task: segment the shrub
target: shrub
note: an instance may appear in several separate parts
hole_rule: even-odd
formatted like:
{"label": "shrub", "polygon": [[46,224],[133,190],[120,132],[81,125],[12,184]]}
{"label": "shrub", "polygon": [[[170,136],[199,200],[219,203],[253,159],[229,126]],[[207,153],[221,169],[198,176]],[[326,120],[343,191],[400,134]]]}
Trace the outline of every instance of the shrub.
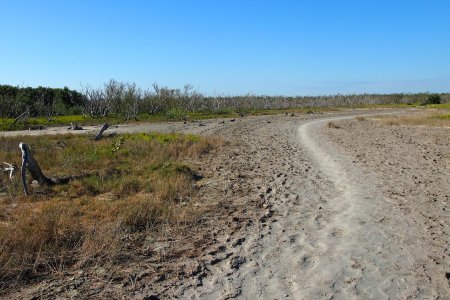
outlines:
{"label": "shrub", "polygon": [[428,96],[429,97],[425,100],[424,104],[439,104],[441,103],[441,99],[440,95],[435,94]]}
{"label": "shrub", "polygon": [[166,117],[169,119],[177,120],[181,120],[187,116],[187,112],[185,110],[178,108],[174,108],[169,110],[168,110],[166,114]]}

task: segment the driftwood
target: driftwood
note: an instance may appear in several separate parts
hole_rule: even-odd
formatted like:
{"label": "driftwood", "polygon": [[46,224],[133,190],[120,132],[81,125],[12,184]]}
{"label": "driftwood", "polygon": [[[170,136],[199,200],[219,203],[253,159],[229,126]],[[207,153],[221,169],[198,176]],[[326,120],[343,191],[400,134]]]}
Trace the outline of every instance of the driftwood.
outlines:
{"label": "driftwood", "polygon": [[71,130],[83,130],[83,128],[82,127],[77,124],[79,123],[69,123],[72,125],[66,129]]}
{"label": "driftwood", "polygon": [[103,136],[104,131],[106,131],[109,127],[110,125],[106,123],[102,126],[102,127],[99,133],[95,136],[93,140],[96,141],[100,140]]}
{"label": "driftwood", "polygon": [[14,174],[15,170],[16,172],[17,166],[13,163],[2,162],[8,167],[4,168],[5,173],[6,172],[9,172],[9,177],[12,181]]}
{"label": "driftwood", "polygon": [[32,179],[37,181],[40,185],[48,185],[65,184],[70,181],[87,177],[93,174],[85,174],[70,176],[54,178],[49,178],[44,175],[39,165],[32,155],[29,148],[27,144],[20,142],[19,147],[22,152],[22,157],[21,178],[25,194],[29,196],[29,191],[27,186],[26,177],[26,169],[30,172]]}

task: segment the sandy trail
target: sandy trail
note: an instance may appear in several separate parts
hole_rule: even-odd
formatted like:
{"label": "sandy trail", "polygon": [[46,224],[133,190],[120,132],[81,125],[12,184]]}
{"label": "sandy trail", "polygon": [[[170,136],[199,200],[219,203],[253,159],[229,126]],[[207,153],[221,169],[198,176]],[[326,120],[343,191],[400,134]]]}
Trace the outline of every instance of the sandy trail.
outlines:
{"label": "sandy trail", "polygon": [[[372,171],[358,169],[347,156],[339,153],[334,145],[321,136],[320,131],[329,121],[339,121],[354,118],[354,115],[341,117],[323,117],[318,120],[295,122],[278,122],[278,127],[266,127],[266,134],[276,138],[281,147],[272,146],[271,156],[259,157],[272,167],[273,177],[268,183],[264,197],[268,204],[268,215],[273,217],[261,220],[260,227],[252,232],[246,234],[245,241],[236,247],[234,260],[226,261],[210,267],[210,274],[199,287],[185,291],[182,296],[205,299],[256,299],[392,299],[423,298],[448,299],[448,289],[442,272],[435,275],[442,284],[432,287],[430,275],[417,268],[418,261],[426,258],[428,249],[419,250],[423,245],[413,244],[412,239],[420,237],[422,224],[414,224],[405,220],[406,216],[397,207],[396,203],[381,192],[382,183]],[[253,135],[261,137],[255,125]]]}
{"label": "sandy trail", "polygon": [[[375,299],[410,296],[414,295],[417,284],[412,272],[413,264],[409,250],[401,246],[394,235],[378,222],[389,212],[386,206],[385,199],[376,189],[373,179],[367,174],[361,174],[360,170],[354,168],[346,158],[340,155],[332,148],[317,140],[317,128],[330,121],[348,120],[348,116],[326,120],[313,121],[299,126],[299,134],[300,142],[331,184],[334,194],[329,199],[332,206],[325,210],[327,217],[325,222],[318,227],[315,236],[313,256],[314,266],[302,272],[301,286],[296,295],[306,299],[326,297],[335,299],[362,298],[375,298]],[[406,277],[397,274],[411,274]]]}

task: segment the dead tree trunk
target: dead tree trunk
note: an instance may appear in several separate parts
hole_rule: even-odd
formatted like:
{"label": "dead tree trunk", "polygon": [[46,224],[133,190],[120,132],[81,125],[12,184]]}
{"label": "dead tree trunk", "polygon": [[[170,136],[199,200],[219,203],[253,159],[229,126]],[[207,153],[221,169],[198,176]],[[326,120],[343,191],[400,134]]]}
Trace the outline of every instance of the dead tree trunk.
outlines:
{"label": "dead tree trunk", "polygon": [[94,141],[97,141],[101,139],[104,131],[105,131],[109,128],[109,124],[105,123],[98,134],[95,136]]}
{"label": "dead tree trunk", "polygon": [[49,178],[44,175],[37,162],[33,157],[31,153],[28,145],[21,142],[19,146],[22,152],[22,158],[21,177],[24,190],[25,194],[29,196],[29,192],[26,181],[26,169],[30,172],[32,179],[38,181],[39,184],[44,185],[65,184],[72,180],[79,179],[93,175],[94,174],[84,174],[64,177],[54,178]]}
{"label": "dead tree trunk", "polygon": [[39,166],[36,160],[32,156],[30,151],[29,146],[21,142],[19,146],[22,152],[22,157],[21,176],[25,194],[29,196],[29,193],[26,182],[26,170],[28,169],[33,179],[39,182],[39,184],[44,184],[48,185],[51,184],[51,180],[44,175]]}

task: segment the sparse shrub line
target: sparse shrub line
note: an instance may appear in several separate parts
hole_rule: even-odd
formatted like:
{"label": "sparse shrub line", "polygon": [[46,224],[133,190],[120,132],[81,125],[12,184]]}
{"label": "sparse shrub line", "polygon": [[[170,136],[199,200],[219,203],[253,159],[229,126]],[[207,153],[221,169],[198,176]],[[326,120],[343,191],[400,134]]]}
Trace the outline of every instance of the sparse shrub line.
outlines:
{"label": "sparse shrub line", "polygon": [[244,116],[250,114],[266,114],[281,111],[302,110],[309,111],[343,107],[355,108],[380,105],[397,107],[402,106],[406,107],[414,104],[429,105],[437,105],[450,102],[450,94],[431,94],[427,93],[407,94],[361,94],[318,96],[269,96],[252,94],[231,96],[206,96],[194,90],[193,85],[187,84],[181,89],[171,88],[154,83],[150,89],[143,90],[132,83],[120,82],[112,79],[100,87],[94,88],[86,85],[80,92],[67,89],[54,89],[41,87],[35,88],[23,88],[4,85],[0,85],[0,130],[13,130],[33,128],[37,126],[66,125],[73,123],[103,123],[107,120],[112,123],[142,119],[147,120],[184,120],[200,118]]}

